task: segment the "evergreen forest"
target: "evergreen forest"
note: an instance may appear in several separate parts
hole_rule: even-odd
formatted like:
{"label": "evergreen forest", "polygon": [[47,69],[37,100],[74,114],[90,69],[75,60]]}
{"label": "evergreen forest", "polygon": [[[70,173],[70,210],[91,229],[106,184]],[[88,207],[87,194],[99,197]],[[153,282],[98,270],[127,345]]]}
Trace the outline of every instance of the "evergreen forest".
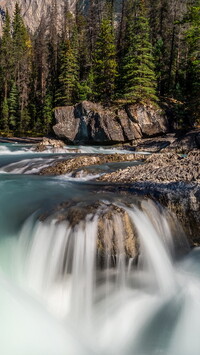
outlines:
{"label": "evergreen forest", "polygon": [[0,45],[0,130],[5,133],[14,132],[18,134],[48,134],[52,128],[55,107],[74,104],[83,100],[89,100],[101,103],[105,105],[121,105],[142,103],[146,105],[164,105],[172,110],[178,127],[199,124],[200,120],[200,0],[123,0],[120,13],[114,12],[114,0],[90,0],[86,14],[77,6],[76,13],[72,14],[66,9],[63,28],[58,28],[57,21],[56,6],[52,7],[49,19],[42,21],[36,33],[31,34],[25,26],[18,3],[12,19],[7,11],[3,20],[3,28]]}

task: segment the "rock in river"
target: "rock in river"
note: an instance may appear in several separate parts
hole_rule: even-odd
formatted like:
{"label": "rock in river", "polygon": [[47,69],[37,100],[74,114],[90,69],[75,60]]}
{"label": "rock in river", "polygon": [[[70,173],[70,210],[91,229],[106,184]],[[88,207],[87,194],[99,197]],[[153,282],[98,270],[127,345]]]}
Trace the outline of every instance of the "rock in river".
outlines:
{"label": "rock in river", "polygon": [[59,107],[55,109],[56,124],[53,128],[54,132],[58,138],[65,139],[67,143],[80,144],[112,144],[122,142],[129,142],[142,137],[154,136],[165,133],[167,130],[167,120],[163,111],[159,108],[151,106],[146,106],[141,104],[135,105],[126,105],[120,108],[114,107],[105,107],[101,104],[84,101],[74,106]]}

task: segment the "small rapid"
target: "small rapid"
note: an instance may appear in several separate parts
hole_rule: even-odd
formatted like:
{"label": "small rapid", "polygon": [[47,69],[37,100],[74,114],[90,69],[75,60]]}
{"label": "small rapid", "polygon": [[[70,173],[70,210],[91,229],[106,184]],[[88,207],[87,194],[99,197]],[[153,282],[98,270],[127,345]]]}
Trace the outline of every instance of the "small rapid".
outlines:
{"label": "small rapid", "polygon": [[70,180],[32,175],[40,165],[51,164],[54,159],[50,154],[44,161],[42,157],[29,158],[27,152],[26,159],[18,156],[19,160],[5,165],[0,158],[0,166],[19,163],[21,171],[16,171],[19,167],[12,165],[7,173],[0,171],[0,351],[2,355],[154,355],[199,355],[200,347],[199,329],[200,325],[200,247],[191,251],[184,233],[177,220],[166,210],[151,200],[138,196],[125,195],[103,189],[101,183]]}

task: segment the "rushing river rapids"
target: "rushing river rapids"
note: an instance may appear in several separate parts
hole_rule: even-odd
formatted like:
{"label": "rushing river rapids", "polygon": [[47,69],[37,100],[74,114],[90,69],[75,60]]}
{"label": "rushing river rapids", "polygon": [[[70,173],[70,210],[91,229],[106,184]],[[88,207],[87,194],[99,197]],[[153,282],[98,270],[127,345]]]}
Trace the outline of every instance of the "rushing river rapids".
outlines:
{"label": "rushing river rapids", "polygon": [[[134,201],[128,203],[114,194],[101,192],[101,184],[74,180],[70,177],[63,176],[59,178],[33,175],[56,160],[69,157],[73,154],[68,147],[62,152],[53,153],[49,150],[43,153],[35,153],[31,146],[2,144],[0,148],[0,312],[0,354],[5,355],[120,355],[200,355],[200,252],[198,248],[190,251],[185,238],[178,225],[171,230],[167,212],[148,200],[140,201],[139,205]],[[104,208],[111,203],[125,212],[136,232],[139,243],[139,256],[136,261],[133,257],[127,258],[125,251],[122,220],[116,215],[111,216],[117,247],[115,256],[107,250],[103,267],[97,266],[98,250],[98,225],[102,207],[86,212],[85,217],[72,224],[69,218],[59,220],[56,214],[51,212],[65,201],[73,200],[76,204],[82,201],[101,201]],[[100,153],[105,154],[111,151],[101,148],[81,147],[83,153]],[[184,248],[184,256],[177,255],[176,239]],[[108,220],[107,231],[111,227]],[[112,257],[114,262],[109,262]]]}

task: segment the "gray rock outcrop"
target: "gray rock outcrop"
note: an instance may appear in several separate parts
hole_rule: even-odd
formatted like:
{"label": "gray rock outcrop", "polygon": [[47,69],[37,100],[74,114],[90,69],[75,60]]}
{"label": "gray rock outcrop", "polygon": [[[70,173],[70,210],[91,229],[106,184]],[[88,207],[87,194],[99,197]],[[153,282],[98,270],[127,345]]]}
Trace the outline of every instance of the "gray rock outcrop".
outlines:
{"label": "gray rock outcrop", "polygon": [[[76,10],[76,6],[78,5],[80,10],[86,13],[88,9],[89,0],[0,0],[0,8],[5,12],[7,8],[12,18],[15,8],[15,4],[18,3],[21,9],[21,13],[25,23],[28,28],[33,34],[41,25],[48,29],[48,26],[51,20],[51,14],[53,14],[53,18],[57,26],[58,30],[62,28],[65,15],[63,16],[66,10],[74,14]],[[114,9],[116,14],[121,11],[122,0],[114,0]],[[0,34],[2,31],[3,17],[0,16]]]}
{"label": "gray rock outcrop", "polygon": [[122,142],[129,142],[143,137],[154,136],[165,133],[167,130],[167,120],[162,110],[153,106],[135,105],[126,106],[122,108],[108,107],[104,108],[101,104],[93,103],[88,101],[84,101],[74,106],[59,107],[55,109],[56,124],[53,129],[56,136],[67,141],[67,142],[75,144],[112,144]]}
{"label": "gray rock outcrop", "polygon": [[[61,28],[64,19],[63,14],[67,4],[69,9],[73,13],[74,13],[77,0],[61,0],[57,1],[53,0],[0,0],[0,7],[5,11],[7,8],[12,18],[15,8],[15,4],[18,3],[20,7],[22,16],[26,25],[33,34],[39,27],[42,23],[46,27],[48,27],[49,22],[51,18],[51,13],[56,13],[56,18],[55,20],[59,27]],[[2,23],[1,21],[0,30],[2,30]]]}

